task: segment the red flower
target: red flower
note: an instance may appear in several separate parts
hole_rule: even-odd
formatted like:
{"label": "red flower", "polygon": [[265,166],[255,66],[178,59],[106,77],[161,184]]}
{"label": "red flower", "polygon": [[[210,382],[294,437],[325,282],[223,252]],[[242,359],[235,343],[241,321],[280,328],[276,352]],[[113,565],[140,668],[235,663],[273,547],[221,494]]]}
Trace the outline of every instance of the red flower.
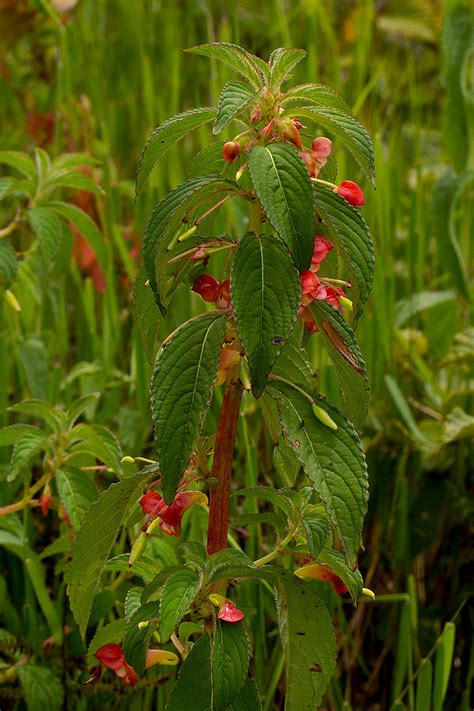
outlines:
{"label": "red flower", "polygon": [[43,517],[45,517],[48,515],[49,509],[52,503],[51,489],[48,484],[43,491],[42,497],[41,495],[40,500],[40,505]]}
{"label": "red flower", "polygon": [[348,180],[341,182],[333,191],[337,193],[347,200],[351,205],[356,206],[360,206],[364,204],[364,196],[363,192],[359,186],[355,182]]}
{"label": "red flower", "polygon": [[299,153],[299,154],[306,166],[311,177],[316,177],[316,160],[312,152],[303,151]]}
{"label": "red flower", "polygon": [[250,117],[250,121],[252,124],[259,123],[263,118],[263,114],[262,110],[258,108],[254,108],[251,112]]}
{"label": "red flower", "polygon": [[342,579],[338,576],[325,564],[314,563],[303,567],[295,571],[295,574],[302,579],[311,579],[330,583],[338,595],[348,592],[348,590]]}
{"label": "red flower", "polygon": [[274,120],[272,120],[261,130],[260,135],[260,137],[266,139],[270,139],[274,137]]}
{"label": "red flower", "polygon": [[326,286],[326,297],[324,300],[326,301],[337,310],[341,309],[340,308],[340,300],[339,300],[341,296],[346,297],[346,295],[342,288],[334,286]]}
{"label": "red flower", "polygon": [[225,143],[222,149],[222,157],[226,163],[231,164],[239,157],[241,151],[241,147],[239,143],[234,141],[230,141]]}
{"label": "red flower", "polygon": [[210,275],[208,274],[204,274],[196,278],[193,285],[192,290],[197,293],[207,302],[215,302],[219,295],[219,282]]}
{"label": "red flower", "polygon": [[220,619],[227,622],[238,622],[242,620],[245,614],[230,600],[221,595],[214,593],[208,596],[212,604],[219,608],[218,617]]}
{"label": "red flower", "polygon": [[113,643],[108,643],[110,644],[103,645],[94,655],[102,665],[114,671],[119,677],[124,679],[125,683],[133,686],[137,683],[138,679],[136,672],[126,661],[124,653],[121,647],[117,644]]}
{"label": "red flower", "polygon": [[294,145],[299,149],[301,148],[301,137],[299,131],[295,125],[290,125],[283,130],[282,135],[283,140],[290,142]]}
{"label": "red flower", "polygon": [[319,160],[327,159],[331,153],[332,147],[332,141],[326,137],[318,137],[312,140],[312,151],[316,159]]}
{"label": "red flower", "polygon": [[204,493],[197,491],[188,491],[177,494],[172,504],[168,506],[160,495],[154,492],[149,492],[140,498],[139,502],[143,512],[149,515],[150,522],[160,517],[161,519],[159,526],[162,531],[168,535],[176,537],[179,533],[179,528],[184,514],[189,508],[195,504],[207,505],[208,501],[207,497]]}
{"label": "red flower", "polygon": [[314,247],[313,256],[311,262],[311,269],[315,272],[319,270],[319,266],[323,260],[327,257],[328,253],[333,249],[334,245],[328,240],[322,236],[316,236],[314,239]]}
{"label": "red flower", "polygon": [[230,305],[230,281],[231,280],[227,279],[219,284],[218,297],[216,300],[216,304],[218,308],[228,308]]}
{"label": "red flower", "polygon": [[303,306],[305,306],[311,303],[315,300],[325,300],[326,296],[326,287],[322,284],[320,282],[317,276],[311,270],[307,270],[302,272],[300,276],[301,284],[301,299]]}
{"label": "red flower", "polygon": [[300,317],[303,319],[306,329],[312,334],[316,334],[319,330],[310,311],[307,307],[301,306],[299,313]]}

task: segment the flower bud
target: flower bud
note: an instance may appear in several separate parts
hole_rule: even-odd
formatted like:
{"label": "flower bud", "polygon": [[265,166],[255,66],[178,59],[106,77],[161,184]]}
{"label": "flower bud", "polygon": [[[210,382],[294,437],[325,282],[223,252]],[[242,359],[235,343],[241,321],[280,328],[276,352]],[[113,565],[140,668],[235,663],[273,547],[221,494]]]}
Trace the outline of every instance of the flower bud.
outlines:
{"label": "flower bud", "polygon": [[254,108],[251,112],[250,117],[250,122],[253,124],[259,123],[263,118],[263,114],[262,110],[258,108]]}
{"label": "flower bud", "polygon": [[228,308],[230,305],[230,280],[226,278],[226,280],[219,284],[218,297],[216,301],[216,306],[219,308]]}
{"label": "flower bud", "polygon": [[241,147],[239,143],[234,141],[230,141],[225,143],[222,149],[222,157],[226,163],[231,164],[237,159],[241,151]]}
{"label": "flower bud", "polygon": [[238,622],[242,620],[245,614],[230,600],[218,594],[212,593],[208,598],[213,605],[219,608],[218,617],[220,619],[227,622]]}
{"label": "flower bud", "polygon": [[260,133],[260,137],[266,140],[272,138],[274,131],[274,120],[271,120],[261,131]]}
{"label": "flower bud", "polygon": [[145,532],[141,532],[134,543],[132,547],[131,553],[129,558],[128,565],[131,566],[139,559],[146,549],[148,538],[147,534]]}
{"label": "flower bud", "polygon": [[312,406],[313,413],[318,420],[327,427],[331,429],[336,431],[338,430],[338,426],[330,416],[327,411],[322,408],[316,404],[314,402]]}
{"label": "flower bud", "polygon": [[347,180],[341,182],[333,191],[340,195],[353,206],[360,206],[365,204],[364,195],[362,190],[356,183],[352,181]]}
{"label": "flower bud", "polygon": [[168,651],[164,650],[152,649],[148,649],[147,653],[146,658],[145,668],[147,669],[158,664],[168,666],[176,666],[179,662],[179,658],[175,653]]}
{"label": "flower bud", "polygon": [[325,137],[318,137],[312,140],[312,150],[316,155],[317,159],[326,158],[331,154],[332,146],[332,141]]}
{"label": "flower bud", "polygon": [[214,302],[219,296],[219,283],[210,274],[203,274],[196,279],[193,285],[192,290],[203,298],[204,301],[209,302]]}
{"label": "flower bud", "polygon": [[283,131],[282,136],[283,140],[291,143],[299,149],[301,148],[301,137],[297,128],[293,125],[286,127]]}

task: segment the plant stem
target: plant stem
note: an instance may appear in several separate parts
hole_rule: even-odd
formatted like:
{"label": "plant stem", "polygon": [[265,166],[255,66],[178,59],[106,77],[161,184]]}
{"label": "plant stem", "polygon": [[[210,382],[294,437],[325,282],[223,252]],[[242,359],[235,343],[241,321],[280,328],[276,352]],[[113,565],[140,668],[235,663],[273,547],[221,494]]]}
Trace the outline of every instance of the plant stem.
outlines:
{"label": "plant stem", "polygon": [[219,418],[211,477],[217,479],[217,484],[211,489],[210,496],[208,534],[208,554],[211,555],[227,547],[229,494],[233,457],[243,387],[238,376],[238,370],[236,366],[229,371]]}

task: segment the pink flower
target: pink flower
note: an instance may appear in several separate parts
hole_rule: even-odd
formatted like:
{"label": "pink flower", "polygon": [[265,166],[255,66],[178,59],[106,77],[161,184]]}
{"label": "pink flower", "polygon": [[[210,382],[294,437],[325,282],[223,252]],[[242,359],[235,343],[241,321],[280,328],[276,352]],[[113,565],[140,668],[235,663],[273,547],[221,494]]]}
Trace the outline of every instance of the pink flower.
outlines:
{"label": "pink flower", "polygon": [[218,617],[220,619],[227,622],[238,622],[242,620],[245,614],[230,600],[221,595],[214,593],[208,596],[212,604],[219,608]]}
{"label": "pink flower", "polygon": [[359,206],[363,205],[365,201],[363,192],[359,186],[355,182],[348,180],[342,182],[332,191],[337,193],[347,200],[351,205],[355,206]]}
{"label": "pink flower", "polygon": [[117,644],[113,643],[105,644],[93,654],[99,662],[104,666],[114,671],[118,677],[122,678],[125,683],[133,686],[137,683],[138,679],[136,672],[126,661],[124,653],[121,647]]}
{"label": "pink flower", "polygon": [[216,300],[216,306],[219,308],[228,308],[230,305],[230,281],[231,280],[227,279],[219,284],[218,291],[218,296]]}
{"label": "pink flower", "polygon": [[317,160],[327,159],[331,153],[332,149],[332,141],[326,137],[318,137],[312,140],[312,151],[315,156]]}
{"label": "pink flower", "polygon": [[159,526],[162,531],[168,535],[173,536],[178,536],[183,515],[189,508],[195,504],[207,505],[208,501],[207,497],[204,493],[197,491],[188,491],[177,494],[172,504],[168,506],[160,495],[154,492],[149,492],[140,498],[139,502],[143,512],[149,515],[150,522],[160,517],[161,519]]}
{"label": "pink flower", "polygon": [[323,260],[327,257],[328,253],[333,249],[334,245],[328,240],[322,236],[316,236],[314,239],[314,247],[313,256],[311,262],[311,269],[315,272],[319,270],[319,266]]}
{"label": "pink flower", "polygon": [[321,283],[316,275],[311,270],[307,270],[302,272],[300,276],[301,284],[301,301],[304,307],[305,306],[311,303],[315,300],[324,300],[326,297],[326,287]]}

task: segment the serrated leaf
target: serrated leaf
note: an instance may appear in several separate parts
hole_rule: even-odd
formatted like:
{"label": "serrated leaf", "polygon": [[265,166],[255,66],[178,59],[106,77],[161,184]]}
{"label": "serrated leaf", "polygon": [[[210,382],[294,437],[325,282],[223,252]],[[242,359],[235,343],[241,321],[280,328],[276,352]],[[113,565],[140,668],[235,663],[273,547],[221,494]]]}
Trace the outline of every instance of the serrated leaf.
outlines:
{"label": "serrated leaf", "polygon": [[4,238],[0,242],[0,289],[9,289],[9,288],[15,280],[18,268],[16,253],[12,246]]}
{"label": "serrated leaf", "polygon": [[311,585],[300,581],[291,572],[282,570],[278,580],[276,598],[281,640],[286,662],[286,678],[285,711],[313,711],[319,707],[336,667],[336,641],[331,619],[325,606]]}
{"label": "serrated leaf", "polygon": [[50,406],[48,402],[42,400],[30,399],[14,404],[8,408],[10,412],[15,412],[30,415],[30,416],[44,420],[53,430],[58,430],[62,423],[63,419],[62,413]]}
{"label": "serrated leaf", "polygon": [[193,160],[190,167],[188,177],[193,178],[197,177],[221,174],[225,169],[227,165],[222,156],[223,141],[218,141],[220,142],[210,144],[200,151]]}
{"label": "serrated leaf", "polygon": [[106,275],[108,270],[109,260],[108,246],[102,234],[95,223],[87,213],[73,204],[57,201],[48,202],[45,207],[50,207],[67,221],[73,224],[90,245],[96,256],[102,271]]}
{"label": "serrated leaf", "polygon": [[72,168],[79,168],[85,166],[95,166],[100,165],[100,161],[86,154],[80,153],[63,153],[53,160],[53,169]]}
{"label": "serrated leaf", "polygon": [[20,439],[15,444],[10,462],[9,471],[7,478],[8,482],[13,481],[30,463],[38,454],[46,448],[48,444],[49,436],[40,430],[32,429],[24,433]]}
{"label": "serrated leaf", "polygon": [[17,666],[17,672],[24,695],[28,711],[58,711],[62,708],[64,693],[63,687],[59,679],[50,668],[44,665],[34,664],[26,664]]}
{"label": "serrated leaf", "polygon": [[[127,662],[133,667],[137,674],[142,675],[145,669],[146,657],[149,643],[153,632],[156,627],[159,609],[159,602],[153,601],[141,606],[131,617],[127,622],[123,644],[123,648]],[[148,620],[154,620],[141,630],[139,623]]]}
{"label": "serrated leaf", "polygon": [[32,397],[36,399],[47,400],[48,396],[48,384],[49,356],[45,343],[39,338],[32,337],[24,339],[20,342],[19,347],[20,360],[23,367],[29,391]]}
{"label": "serrated leaf", "polygon": [[199,578],[195,572],[187,568],[183,568],[169,577],[168,577],[163,588],[161,599],[160,637],[162,642],[166,642],[181,620],[194,599],[199,586]]}
{"label": "serrated leaf", "polygon": [[347,588],[354,602],[357,602],[362,592],[363,581],[361,573],[358,569],[354,570],[349,569],[343,555],[340,553],[329,548],[325,548],[317,555],[317,561],[324,563],[329,566],[334,573],[341,579]]}
{"label": "serrated leaf", "polygon": [[95,404],[100,397],[100,393],[97,392],[85,395],[75,400],[70,406],[67,411],[66,417],[70,427],[71,427],[80,415],[88,408]]}
{"label": "serrated leaf", "polygon": [[353,323],[356,324],[371,290],[372,286],[375,263],[373,244],[368,226],[361,214],[342,197],[321,185],[317,185],[315,192],[316,209],[327,228],[328,235],[335,244],[340,253],[352,285],[352,297],[354,304]]}
{"label": "serrated leaf", "polygon": [[242,571],[249,572],[249,578],[258,571],[253,562],[243,551],[235,550],[231,549],[218,552],[212,555],[207,559],[204,573],[206,581],[209,583],[227,576],[230,578],[233,577],[236,571],[240,571],[239,578]]}
{"label": "serrated leaf", "polygon": [[296,151],[287,144],[278,142],[263,146],[254,146],[249,153],[249,164],[250,176],[258,197],[271,224],[287,246],[299,271],[309,268],[314,247],[313,226],[312,186],[308,172]]}
{"label": "serrated leaf", "polygon": [[224,336],[226,320],[225,316],[205,313],[202,317],[188,322],[179,329],[165,348],[161,348],[157,356],[151,387],[151,402],[152,414],[155,425],[155,439],[159,455],[164,500],[170,505],[173,500],[181,477],[189,462],[196,439],[200,431],[211,400],[213,384],[216,377],[221,345]]}
{"label": "serrated leaf", "polygon": [[136,184],[136,194],[139,194],[146,180],[158,161],[166,153],[168,149],[187,134],[192,131],[209,122],[216,116],[216,108],[199,108],[179,114],[169,119],[159,126],[152,132],[144,146],[141,153],[138,164]]}
{"label": "serrated leaf", "polygon": [[210,642],[207,634],[198,639],[181,667],[177,678],[168,700],[166,711],[212,711],[211,659],[210,652]]}
{"label": "serrated leaf", "polygon": [[230,43],[225,43],[216,42],[192,47],[185,50],[185,51],[221,61],[230,66],[244,77],[255,89],[259,89],[263,82],[263,76],[256,57],[241,47]]}
{"label": "serrated leaf", "polygon": [[134,284],[134,295],[132,307],[134,320],[140,336],[147,360],[152,365],[156,352],[158,332],[162,317],[154,298],[153,292],[150,287],[145,285],[147,280],[145,269],[141,267],[138,272]]}
{"label": "serrated leaf", "polygon": [[306,105],[311,101],[320,106],[335,109],[350,115],[350,109],[342,97],[333,89],[322,84],[313,83],[309,83],[293,87],[286,92],[282,98],[281,105],[285,108],[290,104],[298,103]]}
{"label": "serrated leaf", "polygon": [[268,524],[274,528],[277,535],[282,539],[287,527],[287,518],[282,514],[278,514],[274,512],[267,512],[265,513],[251,513],[239,514],[233,517],[232,528],[239,528],[243,526],[250,526],[264,524]]}
{"label": "serrated leaf", "polygon": [[131,618],[138,610],[141,606],[141,596],[143,591],[143,587],[132,587],[127,593],[125,600],[124,608],[125,620],[129,621]]}
{"label": "serrated leaf", "polygon": [[131,567],[129,564],[129,554],[122,554],[113,557],[106,562],[105,570],[116,572],[130,572],[142,578],[147,584],[155,577],[157,566],[157,561],[153,558],[147,555],[142,555]]}
{"label": "serrated leaf", "polygon": [[210,196],[215,196],[216,203],[227,193],[234,192],[238,195],[239,189],[236,184],[217,175],[208,175],[191,179],[180,185],[172,191],[156,205],[150,216],[143,235],[143,251],[144,265],[157,303],[163,316],[166,312],[166,300],[165,296],[166,286],[162,281],[167,277],[166,266],[168,245],[184,221],[188,223],[189,217],[197,203],[205,202]]}
{"label": "serrated leaf", "polygon": [[71,609],[83,637],[85,633],[93,599],[98,588],[101,576],[120,529],[128,515],[130,506],[141,495],[144,485],[154,475],[150,472],[138,473],[110,486],[88,510],[73,543],[72,558],[66,567],[65,578]]}
{"label": "serrated leaf", "polygon": [[214,707],[216,711],[224,711],[240,691],[246,681],[250,659],[250,643],[244,627],[242,623],[228,623],[217,620],[216,626],[212,644],[211,665]]}
{"label": "serrated leaf", "polygon": [[0,164],[7,165],[14,168],[25,175],[34,181],[36,177],[36,171],[35,164],[31,157],[26,154],[19,151],[12,151],[6,150],[4,151],[0,151]]}
{"label": "serrated leaf", "polygon": [[93,193],[97,195],[103,195],[104,191],[101,187],[97,185],[90,176],[81,171],[62,168],[53,171],[50,175],[45,183],[44,191],[49,193],[58,187],[63,187],[75,190],[82,190]]}
{"label": "serrated leaf", "polygon": [[291,77],[291,73],[295,66],[306,56],[307,52],[303,49],[287,48],[279,48],[274,50],[270,56],[269,62],[270,70],[270,83],[273,90],[278,90],[281,84]]}
{"label": "serrated leaf", "polygon": [[[338,427],[336,432],[320,422],[314,415],[310,401],[298,391],[285,383],[273,380],[267,390],[278,399],[282,426],[287,436],[287,441],[294,450],[323,503],[343,547],[347,563],[351,569],[355,569],[364,517],[367,509],[368,491],[367,468],[361,442],[353,425],[334,407],[326,401],[319,403],[329,414]],[[318,394],[310,393],[314,400],[318,403]]]}
{"label": "serrated leaf", "polygon": [[293,333],[290,340],[282,350],[272,369],[272,373],[290,380],[305,387],[313,388],[313,384],[314,374],[304,349],[300,342],[293,338]]}
{"label": "serrated leaf", "polygon": [[14,424],[0,429],[0,447],[7,446],[17,443],[22,437],[32,431],[36,433],[40,431],[43,437],[47,437],[49,435],[44,431],[31,425],[23,424]]}
{"label": "serrated leaf", "polygon": [[284,437],[280,437],[279,440],[278,445],[274,447],[272,458],[273,464],[285,487],[294,487],[301,465],[293,449],[287,445]]}
{"label": "serrated leaf", "polygon": [[373,144],[370,136],[362,125],[352,116],[337,109],[323,107],[312,105],[307,107],[292,106],[288,110],[292,116],[312,121],[331,133],[334,138],[338,139],[341,143],[352,155],[365,175],[370,179],[371,183],[375,186],[375,165]]}
{"label": "serrated leaf", "polygon": [[226,711],[260,711],[262,708],[261,701],[257,686],[253,679],[247,678],[241,690],[233,700],[231,704],[227,707]]}
{"label": "serrated leaf", "polygon": [[116,473],[120,473],[122,469],[121,462],[122,453],[119,442],[116,438],[107,428],[97,425],[91,425],[84,423],[79,423],[72,428],[70,432],[70,440],[71,444],[69,451],[71,456],[84,453],[88,453],[103,462]]}
{"label": "serrated leaf", "polygon": [[66,466],[55,472],[55,479],[61,501],[65,508],[75,533],[78,531],[84,517],[85,513],[91,504],[97,499],[98,493],[97,487],[94,480],[88,472],[81,471],[80,469]]}
{"label": "serrated leaf", "polygon": [[276,489],[266,486],[253,486],[241,489],[233,494],[236,495],[255,496],[271,503],[278,508],[281,508],[290,519],[294,511],[294,507],[291,499],[298,496],[297,492],[293,492],[288,489]]}
{"label": "serrated leaf", "polygon": [[113,643],[119,644],[122,640],[125,632],[125,619],[118,619],[107,624],[95,633],[88,647],[87,654],[87,661],[89,665],[97,665],[97,659],[93,656],[100,648],[106,644]]}
{"label": "serrated leaf", "polygon": [[281,242],[274,237],[267,235],[256,237],[253,233],[249,233],[242,239],[234,259],[231,277],[231,299],[236,318],[237,327],[242,344],[248,358],[252,379],[252,394],[257,398],[262,394],[270,371],[283,346],[287,341],[295,323],[300,303],[300,282],[298,274],[287,251]]}
{"label": "serrated leaf", "polygon": [[220,95],[216,118],[213,128],[213,135],[218,135],[228,124],[232,119],[253,102],[256,96],[255,92],[242,82],[228,82],[223,88]]}
{"label": "serrated leaf", "polygon": [[326,516],[311,512],[304,515],[303,522],[309,551],[314,559],[316,559],[326,544],[330,534],[330,527]]}
{"label": "serrated leaf", "polygon": [[329,355],[338,381],[347,410],[356,427],[361,428],[367,415],[369,395],[369,385],[364,360],[354,336],[352,329],[339,312],[326,302],[322,301],[314,301],[309,307]]}

